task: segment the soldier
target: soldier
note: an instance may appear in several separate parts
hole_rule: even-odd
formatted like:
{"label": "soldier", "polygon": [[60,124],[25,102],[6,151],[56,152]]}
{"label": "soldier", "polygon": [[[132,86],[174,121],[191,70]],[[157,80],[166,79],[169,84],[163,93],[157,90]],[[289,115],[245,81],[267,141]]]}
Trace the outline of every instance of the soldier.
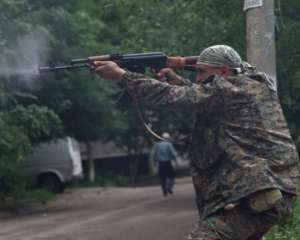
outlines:
{"label": "soldier", "polygon": [[196,114],[190,149],[190,154],[193,180],[200,219],[196,227],[187,238],[191,240],[227,240],[232,239],[241,240],[260,239],[274,225],[291,215],[293,203],[298,193],[297,185],[299,177],[298,156],[284,117],[279,101],[275,82],[268,75],[251,70],[251,66],[242,61],[238,53],[231,47],[224,45],[216,45],[204,49],[199,56],[196,66],[197,74],[195,84],[178,76],[170,69],[163,69],[158,75],[166,78],[168,82],[162,82],[143,75],[127,71],[112,62],[95,62],[96,67],[95,72],[103,78],[118,81],[127,89],[129,93],[139,101],[153,106],[185,111]]}

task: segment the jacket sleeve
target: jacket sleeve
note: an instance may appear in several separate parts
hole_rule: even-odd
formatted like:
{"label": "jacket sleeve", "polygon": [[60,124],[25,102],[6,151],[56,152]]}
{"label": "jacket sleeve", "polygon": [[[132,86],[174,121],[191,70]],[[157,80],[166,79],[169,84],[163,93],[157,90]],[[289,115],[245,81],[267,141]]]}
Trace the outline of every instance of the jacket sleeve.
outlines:
{"label": "jacket sleeve", "polygon": [[214,105],[219,104],[219,100],[217,88],[213,87],[206,87],[202,85],[194,84],[190,84],[182,86],[172,85],[157,80],[138,73],[126,72],[122,80],[122,84],[127,90],[132,97],[138,101],[146,105],[153,107],[163,107],[171,109],[180,109],[186,111],[190,111],[205,112],[214,107]]}
{"label": "jacket sleeve", "polygon": [[193,83],[188,79],[182,78],[181,86],[193,86]]}

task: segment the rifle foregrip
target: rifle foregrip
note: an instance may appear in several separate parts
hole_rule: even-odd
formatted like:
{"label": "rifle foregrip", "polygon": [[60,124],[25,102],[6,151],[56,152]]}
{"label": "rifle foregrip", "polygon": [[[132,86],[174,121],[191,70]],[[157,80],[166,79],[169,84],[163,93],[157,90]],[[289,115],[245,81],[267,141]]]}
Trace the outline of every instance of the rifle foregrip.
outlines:
{"label": "rifle foregrip", "polygon": [[167,60],[167,64],[166,62],[167,67],[174,69],[183,69],[185,65],[185,59],[182,57],[168,57]]}
{"label": "rifle foregrip", "polygon": [[113,60],[111,56],[112,55],[101,55],[97,56],[94,56],[88,57],[88,61],[92,62],[97,61],[109,61]]}
{"label": "rifle foregrip", "polygon": [[191,56],[187,57],[168,57],[166,66],[176,70],[177,69],[191,70],[195,70],[195,65],[197,61],[198,56]]}

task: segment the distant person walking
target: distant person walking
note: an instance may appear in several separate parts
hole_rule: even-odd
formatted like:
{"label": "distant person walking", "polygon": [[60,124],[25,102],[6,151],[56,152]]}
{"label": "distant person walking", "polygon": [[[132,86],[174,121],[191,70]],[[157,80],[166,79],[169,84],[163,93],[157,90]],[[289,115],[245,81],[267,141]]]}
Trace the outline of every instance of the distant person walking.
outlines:
{"label": "distant person walking", "polygon": [[176,151],[171,142],[169,142],[170,138],[170,134],[166,132],[161,136],[166,140],[155,143],[153,150],[153,155],[154,165],[158,165],[158,173],[159,173],[161,188],[162,186],[163,195],[166,196],[169,194],[173,194],[173,189],[175,176],[175,172],[172,163],[173,160],[176,164],[177,155]]}

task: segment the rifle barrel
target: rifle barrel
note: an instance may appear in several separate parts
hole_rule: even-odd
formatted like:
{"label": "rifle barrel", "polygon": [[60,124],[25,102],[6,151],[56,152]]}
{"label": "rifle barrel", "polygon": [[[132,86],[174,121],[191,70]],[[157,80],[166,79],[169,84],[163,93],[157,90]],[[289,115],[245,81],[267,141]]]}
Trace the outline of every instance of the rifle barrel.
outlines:
{"label": "rifle barrel", "polygon": [[51,66],[39,67],[39,73],[48,72],[54,72],[62,70],[71,70],[83,68],[88,68],[89,66],[90,65],[86,63],[84,64],[69,65],[55,66]]}

